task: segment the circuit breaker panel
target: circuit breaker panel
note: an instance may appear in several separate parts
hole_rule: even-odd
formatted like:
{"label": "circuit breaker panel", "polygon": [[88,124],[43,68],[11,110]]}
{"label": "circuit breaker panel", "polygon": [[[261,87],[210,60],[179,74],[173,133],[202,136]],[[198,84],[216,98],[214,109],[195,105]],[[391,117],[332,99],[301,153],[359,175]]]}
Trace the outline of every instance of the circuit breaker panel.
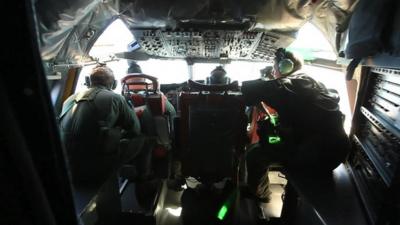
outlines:
{"label": "circuit breaker panel", "polygon": [[352,135],[353,150],[348,159],[349,168],[355,179],[354,179],[367,213],[372,224],[391,224],[398,203],[397,194],[399,186],[400,134],[400,70],[381,68],[369,68],[367,67],[362,75],[360,90],[357,102],[357,106],[354,117]]}

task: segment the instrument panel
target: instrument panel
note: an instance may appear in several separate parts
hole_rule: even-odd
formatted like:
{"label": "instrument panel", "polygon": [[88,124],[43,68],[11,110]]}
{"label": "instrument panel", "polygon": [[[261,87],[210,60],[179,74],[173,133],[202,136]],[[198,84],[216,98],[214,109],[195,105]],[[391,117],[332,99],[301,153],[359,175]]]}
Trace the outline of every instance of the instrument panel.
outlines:
{"label": "instrument panel", "polygon": [[293,37],[276,33],[263,31],[220,30],[171,30],[149,29],[140,29],[132,31],[141,48],[148,54],[152,56],[161,57],[182,59],[191,58],[214,59],[223,59],[244,60],[270,62],[273,60],[275,49],[282,47],[287,47],[294,39]]}

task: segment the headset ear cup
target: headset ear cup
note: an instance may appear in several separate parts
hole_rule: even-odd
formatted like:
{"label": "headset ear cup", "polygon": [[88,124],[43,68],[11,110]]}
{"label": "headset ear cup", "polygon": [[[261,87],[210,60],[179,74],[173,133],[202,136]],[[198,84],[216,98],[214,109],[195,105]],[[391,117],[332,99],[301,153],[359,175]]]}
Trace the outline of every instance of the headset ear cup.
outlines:
{"label": "headset ear cup", "polygon": [[206,84],[211,84],[211,78],[210,77],[206,77],[205,85]]}
{"label": "headset ear cup", "polygon": [[89,88],[91,86],[90,77],[89,76],[85,76],[85,81],[84,85],[85,85]]}
{"label": "headset ear cup", "polygon": [[114,90],[116,89],[117,85],[117,80],[114,79],[112,85],[111,89]]}
{"label": "headset ear cup", "polygon": [[290,59],[284,58],[286,59],[282,59],[279,63],[278,65],[279,69],[279,72],[284,75],[284,74],[288,74],[292,72],[294,68],[294,64]]}

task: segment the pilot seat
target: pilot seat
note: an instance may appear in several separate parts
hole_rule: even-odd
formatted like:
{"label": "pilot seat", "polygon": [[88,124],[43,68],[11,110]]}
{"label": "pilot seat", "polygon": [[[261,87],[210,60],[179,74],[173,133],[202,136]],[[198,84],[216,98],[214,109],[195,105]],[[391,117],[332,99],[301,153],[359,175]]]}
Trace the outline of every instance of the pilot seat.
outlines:
{"label": "pilot seat", "polygon": [[180,142],[182,161],[182,172],[185,177],[193,177],[202,183],[209,184],[223,180],[225,178],[231,178],[235,184],[237,181],[239,160],[243,153],[246,142],[246,123],[245,106],[240,92],[231,92],[238,90],[238,83],[234,82],[226,85],[206,85],[190,80],[188,80],[189,91],[181,93],[179,100],[180,110]]}
{"label": "pilot seat", "polygon": [[[157,177],[164,177],[168,176],[167,169],[165,169],[168,152],[171,148],[172,143],[171,139],[171,135],[173,131],[173,120],[176,114],[175,110],[169,102],[164,94],[160,92],[159,85],[157,78],[149,75],[138,73],[127,74],[121,81],[122,85],[122,94],[134,109],[141,123],[142,133],[146,136],[148,140],[146,143],[147,147],[151,148],[153,153],[153,159],[154,160],[164,165],[155,172]],[[155,170],[157,170],[157,166],[161,166],[156,163],[155,166]]]}

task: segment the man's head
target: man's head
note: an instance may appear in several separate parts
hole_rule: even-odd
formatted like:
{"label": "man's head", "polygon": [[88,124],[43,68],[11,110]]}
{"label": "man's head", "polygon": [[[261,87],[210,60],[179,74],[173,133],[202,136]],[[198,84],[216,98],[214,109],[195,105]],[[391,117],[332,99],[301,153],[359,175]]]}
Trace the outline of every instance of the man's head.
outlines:
{"label": "man's head", "polygon": [[282,48],[280,48],[276,51],[275,55],[274,64],[273,76],[276,78],[287,76],[301,69],[302,65],[301,61],[290,52]]}
{"label": "man's head", "polygon": [[230,82],[230,80],[227,76],[226,78],[226,72],[222,66],[218,66],[213,70],[212,70],[209,78],[207,81],[208,84],[226,84]]}
{"label": "man's head", "polygon": [[110,68],[103,64],[98,64],[93,68],[91,73],[90,76],[90,85],[91,87],[96,86],[104,86],[107,88],[111,89],[115,89],[116,85],[116,81],[114,77],[113,71]]}
{"label": "man's head", "polygon": [[141,67],[134,61],[133,60],[128,62],[129,66],[128,70],[127,71],[128,74],[133,73],[142,73]]}

